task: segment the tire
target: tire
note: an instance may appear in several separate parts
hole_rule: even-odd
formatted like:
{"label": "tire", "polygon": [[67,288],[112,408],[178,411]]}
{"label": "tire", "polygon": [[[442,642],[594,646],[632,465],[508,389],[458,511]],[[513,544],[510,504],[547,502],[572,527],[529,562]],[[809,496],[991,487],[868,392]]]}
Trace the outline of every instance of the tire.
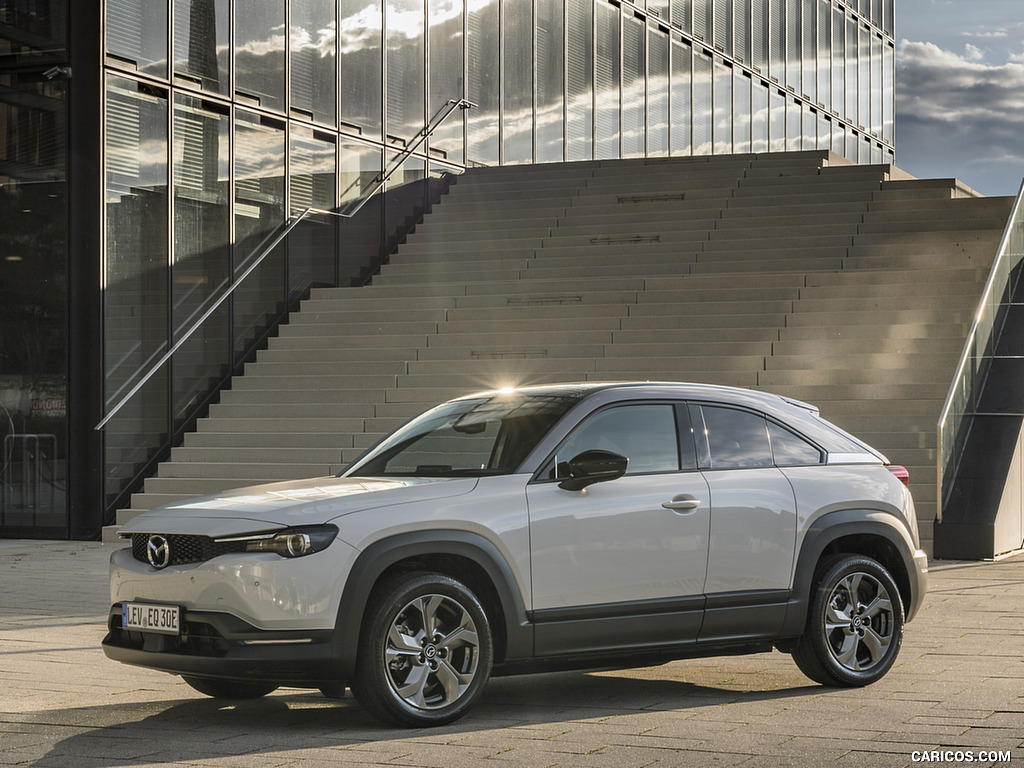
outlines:
{"label": "tire", "polygon": [[236,700],[260,698],[276,690],[278,686],[274,684],[257,681],[234,680],[197,677],[182,675],[184,681],[195,690],[208,696],[219,699],[231,699]]}
{"label": "tire", "polygon": [[406,726],[431,726],[449,723],[461,717],[479,696],[490,674],[493,656],[493,643],[487,615],[476,596],[463,584],[445,575],[416,572],[402,574],[384,583],[372,593],[361,630],[355,677],[351,686],[355,696],[369,713],[381,720]]}
{"label": "tire", "polygon": [[903,633],[904,613],[898,588],[887,570],[872,558],[856,555],[836,555],[819,564],[811,594],[807,623],[804,634],[792,655],[799,668],[811,679],[824,685],[847,687],[865,686],[882,678],[893,665],[900,649]]}

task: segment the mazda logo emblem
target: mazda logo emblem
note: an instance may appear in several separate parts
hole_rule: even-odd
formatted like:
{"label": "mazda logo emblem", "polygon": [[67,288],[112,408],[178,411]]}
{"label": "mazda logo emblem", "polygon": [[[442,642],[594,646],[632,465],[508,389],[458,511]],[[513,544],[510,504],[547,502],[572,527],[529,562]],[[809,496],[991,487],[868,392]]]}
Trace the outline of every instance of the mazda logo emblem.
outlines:
{"label": "mazda logo emblem", "polygon": [[161,569],[166,567],[170,564],[171,558],[170,544],[165,537],[158,535],[153,535],[149,537],[147,545],[147,557],[149,562],[154,568]]}

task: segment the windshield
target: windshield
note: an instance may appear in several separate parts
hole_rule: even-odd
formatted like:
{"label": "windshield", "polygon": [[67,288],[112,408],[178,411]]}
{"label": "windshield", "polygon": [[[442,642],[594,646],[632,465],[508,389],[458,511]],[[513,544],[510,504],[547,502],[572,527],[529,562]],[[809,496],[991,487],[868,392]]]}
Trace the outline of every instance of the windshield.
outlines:
{"label": "windshield", "polygon": [[345,472],[344,476],[361,477],[401,476],[406,477],[478,477],[513,473],[551,427],[580,397],[579,393],[536,394],[514,392],[489,394],[444,404],[425,413],[395,432]]}

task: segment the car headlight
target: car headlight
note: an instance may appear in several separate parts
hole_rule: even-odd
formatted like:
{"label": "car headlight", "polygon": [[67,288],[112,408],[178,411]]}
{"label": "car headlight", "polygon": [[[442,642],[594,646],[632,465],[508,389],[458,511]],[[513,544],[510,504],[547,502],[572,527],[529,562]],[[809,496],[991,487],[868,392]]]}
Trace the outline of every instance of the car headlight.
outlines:
{"label": "car headlight", "polygon": [[218,543],[244,543],[244,552],[271,552],[287,558],[301,557],[323,551],[338,535],[338,528],[332,524],[291,529],[279,532],[241,537],[218,539]]}

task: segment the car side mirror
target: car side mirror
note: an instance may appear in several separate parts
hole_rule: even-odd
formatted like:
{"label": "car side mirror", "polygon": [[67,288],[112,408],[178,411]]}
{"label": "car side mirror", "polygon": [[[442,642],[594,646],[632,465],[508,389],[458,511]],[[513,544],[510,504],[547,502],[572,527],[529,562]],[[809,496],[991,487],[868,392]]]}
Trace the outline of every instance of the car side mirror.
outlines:
{"label": "car side mirror", "polygon": [[560,481],[559,487],[566,490],[579,491],[594,483],[603,482],[618,479],[625,474],[628,464],[628,458],[608,451],[598,450],[589,450],[578,455],[567,463],[572,476]]}

